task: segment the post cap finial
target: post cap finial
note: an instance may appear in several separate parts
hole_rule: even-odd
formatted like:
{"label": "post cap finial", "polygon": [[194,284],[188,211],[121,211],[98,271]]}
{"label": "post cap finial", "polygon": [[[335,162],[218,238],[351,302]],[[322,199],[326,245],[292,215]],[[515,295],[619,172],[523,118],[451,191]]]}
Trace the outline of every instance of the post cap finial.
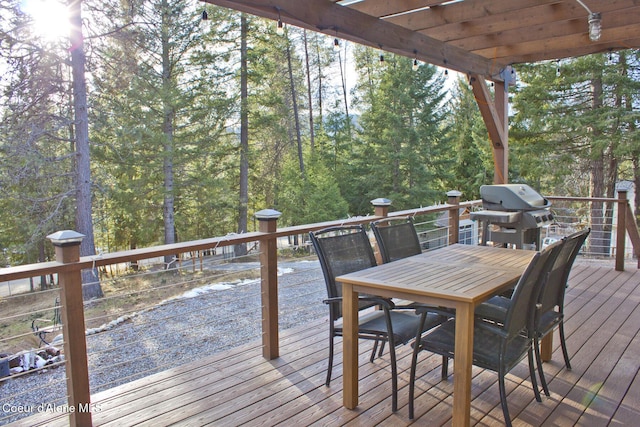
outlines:
{"label": "post cap finial", "polygon": [[282,214],[282,213],[276,210],[272,209],[265,209],[259,211],[255,213],[255,217],[259,220],[261,220],[278,219]]}
{"label": "post cap finial", "polygon": [[384,198],[377,198],[375,199],[370,201],[370,203],[374,206],[390,206],[392,202],[390,199]]}
{"label": "post cap finial", "polygon": [[47,237],[54,245],[59,246],[64,246],[74,244],[80,244],[85,236],[82,234],[73,230],[63,230],[56,232],[49,235]]}

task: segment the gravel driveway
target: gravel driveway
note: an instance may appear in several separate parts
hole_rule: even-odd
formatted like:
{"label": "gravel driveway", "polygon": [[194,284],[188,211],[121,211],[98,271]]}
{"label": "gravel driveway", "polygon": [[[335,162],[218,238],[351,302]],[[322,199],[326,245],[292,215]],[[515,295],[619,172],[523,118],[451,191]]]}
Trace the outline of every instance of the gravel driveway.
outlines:
{"label": "gravel driveway", "polygon": [[[261,335],[260,286],[259,279],[209,287],[199,292],[192,292],[134,316],[108,331],[87,335],[91,392],[95,393],[158,372],[182,365],[188,366],[190,362],[251,341],[258,341]],[[326,296],[324,281],[318,261],[298,261],[278,264],[281,272],[279,279],[280,330],[286,329],[328,315],[327,306],[321,302]],[[60,367],[2,382],[0,388],[2,395],[0,403],[4,407],[54,403],[58,405],[66,403],[65,368]],[[3,410],[0,425],[22,418],[30,414],[8,413]]]}

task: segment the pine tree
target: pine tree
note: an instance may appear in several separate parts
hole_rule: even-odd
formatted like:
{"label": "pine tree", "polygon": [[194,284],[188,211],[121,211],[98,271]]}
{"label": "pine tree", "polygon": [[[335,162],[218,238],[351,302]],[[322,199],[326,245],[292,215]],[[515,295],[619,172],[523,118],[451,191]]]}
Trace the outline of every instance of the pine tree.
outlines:
{"label": "pine tree", "polygon": [[[111,22],[116,26],[108,33],[113,35],[101,49],[106,62],[96,73],[96,96],[99,100],[99,108],[95,117],[97,123],[96,138],[99,143],[96,152],[102,163],[113,165],[104,174],[105,200],[112,210],[118,244],[132,247],[151,244],[160,240],[169,243],[178,239],[194,239],[228,232],[236,216],[227,213],[234,204],[230,196],[236,174],[229,159],[233,152],[235,141],[227,126],[233,111],[233,98],[229,89],[234,72],[228,66],[233,50],[234,21],[224,9],[213,8],[208,11],[208,21],[201,21],[201,12],[185,2],[159,2],[156,9],[146,3],[138,8],[113,8]],[[211,211],[219,211],[224,221],[209,221]],[[164,229],[164,236],[157,233]]]}
{"label": "pine tree", "polygon": [[[516,115],[513,121],[513,149],[520,161],[521,176],[531,182],[539,182],[542,189],[559,194],[573,194],[597,198],[614,197],[615,185],[620,177],[620,167],[624,160],[626,142],[634,139],[630,132],[635,121],[633,110],[633,96],[625,96],[638,84],[628,77],[627,71],[621,72],[622,63],[617,61],[618,55],[599,54],[556,62],[546,62],[523,67],[519,73],[522,82],[514,99]],[[597,201],[591,204],[590,216],[592,225],[591,252],[608,254],[611,238],[612,205]],[[623,99],[627,106],[623,109]]]}
{"label": "pine tree", "polygon": [[356,88],[357,98],[356,106],[361,112],[357,142],[353,145],[351,153],[343,153],[352,157],[346,170],[351,179],[344,179],[345,185],[352,186],[355,192],[349,201],[354,213],[362,214],[370,210],[369,200],[379,197],[386,197],[393,200],[395,208],[403,209],[416,204],[428,204],[436,201],[443,192],[450,163],[443,122],[445,116],[443,78],[432,65],[421,65],[414,71],[411,59],[385,54],[383,63],[368,49],[359,49],[356,58],[360,79]]}
{"label": "pine tree", "polygon": [[451,114],[445,118],[448,124],[448,139],[451,144],[451,152],[455,157],[452,166],[450,184],[451,188],[462,192],[464,199],[471,200],[480,198],[479,189],[482,184],[492,184],[493,160],[491,154],[491,147],[486,128],[480,113],[472,91],[466,81],[458,79],[455,84],[452,96]]}

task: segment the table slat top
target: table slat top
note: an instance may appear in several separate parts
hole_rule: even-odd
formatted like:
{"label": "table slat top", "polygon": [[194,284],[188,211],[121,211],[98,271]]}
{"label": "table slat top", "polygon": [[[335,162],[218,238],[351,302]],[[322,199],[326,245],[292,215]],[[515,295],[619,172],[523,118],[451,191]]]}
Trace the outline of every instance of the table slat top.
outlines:
{"label": "table slat top", "polygon": [[356,291],[384,295],[400,293],[405,296],[414,296],[416,301],[422,300],[427,302],[432,298],[454,301],[460,301],[475,304],[486,299],[491,295],[516,283],[535,253],[530,251],[456,244],[389,263],[337,277],[338,282],[354,285]]}

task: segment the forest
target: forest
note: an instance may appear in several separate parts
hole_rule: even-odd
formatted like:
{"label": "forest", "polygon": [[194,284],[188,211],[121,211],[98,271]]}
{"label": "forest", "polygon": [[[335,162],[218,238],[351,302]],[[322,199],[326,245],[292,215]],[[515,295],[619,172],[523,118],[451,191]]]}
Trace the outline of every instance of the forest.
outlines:
{"label": "forest", "polygon": [[[397,211],[444,201],[447,190],[461,190],[466,201],[479,198],[479,186],[494,181],[491,143],[466,77],[431,65],[312,32],[190,0],[70,1],[68,5],[55,2],[0,0],[0,187],[2,264],[7,266],[48,260],[53,257],[44,237],[58,230],[73,229],[83,233],[82,256],[255,230],[254,212],[270,207],[283,213],[279,226],[309,223],[371,213],[371,199],[388,197]],[[640,51],[626,50],[557,61],[515,65],[517,84],[510,89],[510,182],[525,182],[545,194],[614,198],[615,184],[624,179],[640,184],[640,138],[637,131],[640,109]],[[636,191],[635,210],[640,206]]]}

